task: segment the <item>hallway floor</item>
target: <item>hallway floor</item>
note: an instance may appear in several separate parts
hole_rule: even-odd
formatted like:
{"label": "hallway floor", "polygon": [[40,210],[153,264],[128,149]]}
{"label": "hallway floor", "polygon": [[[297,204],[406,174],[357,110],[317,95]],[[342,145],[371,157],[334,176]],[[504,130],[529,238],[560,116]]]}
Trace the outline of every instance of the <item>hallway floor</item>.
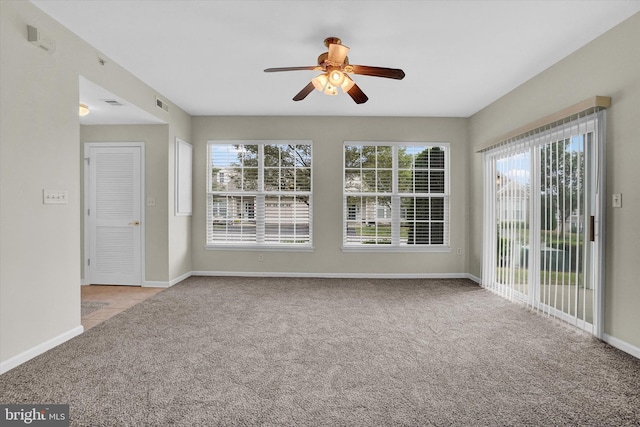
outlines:
{"label": "hallway floor", "polygon": [[93,327],[154,295],[164,290],[165,288],[142,287],[136,286],[104,285],[87,285],[81,287],[81,302],[84,304],[83,311],[89,311],[81,317],[81,323],[85,331]]}

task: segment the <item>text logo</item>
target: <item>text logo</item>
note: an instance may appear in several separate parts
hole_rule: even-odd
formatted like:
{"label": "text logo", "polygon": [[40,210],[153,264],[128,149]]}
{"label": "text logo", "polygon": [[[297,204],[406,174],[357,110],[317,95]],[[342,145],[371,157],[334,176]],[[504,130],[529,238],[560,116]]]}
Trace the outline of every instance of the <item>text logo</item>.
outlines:
{"label": "text logo", "polygon": [[53,427],[69,427],[69,404],[35,404],[31,405],[15,404],[10,404],[4,405],[0,404],[0,426],[22,426]]}

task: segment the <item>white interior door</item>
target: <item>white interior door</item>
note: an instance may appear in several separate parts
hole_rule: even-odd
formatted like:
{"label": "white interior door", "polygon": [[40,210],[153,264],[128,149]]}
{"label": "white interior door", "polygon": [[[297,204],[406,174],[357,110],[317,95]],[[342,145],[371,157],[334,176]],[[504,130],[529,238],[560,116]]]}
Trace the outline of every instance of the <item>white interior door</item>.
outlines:
{"label": "white interior door", "polygon": [[85,156],[86,209],[85,216],[86,224],[85,241],[85,279],[88,284],[142,285],[143,281],[142,269],[143,259],[143,232],[144,228],[142,211],[143,183],[143,149],[142,144],[102,143],[91,143],[86,145]]}

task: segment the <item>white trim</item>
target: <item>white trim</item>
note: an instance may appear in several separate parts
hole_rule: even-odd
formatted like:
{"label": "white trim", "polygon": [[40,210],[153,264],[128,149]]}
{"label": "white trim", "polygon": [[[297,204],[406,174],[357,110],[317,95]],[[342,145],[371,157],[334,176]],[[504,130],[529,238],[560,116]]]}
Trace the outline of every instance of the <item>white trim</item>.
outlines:
{"label": "white trim", "polygon": [[408,252],[406,253],[415,252],[419,252],[426,253],[424,252],[441,253],[452,253],[452,248],[447,245],[443,246],[433,245],[408,245],[404,244],[400,245],[385,245],[381,244],[373,245],[354,244],[344,245],[342,247],[342,252]]}
{"label": "white trim", "polygon": [[263,245],[253,243],[249,243],[244,245],[238,243],[232,244],[223,242],[214,244],[204,245],[204,250],[219,251],[271,251],[276,252],[280,251],[291,252],[313,252],[315,249],[313,245],[298,245],[300,246],[282,244],[282,245],[265,244]]}
{"label": "white trim", "polygon": [[640,348],[605,333],[604,332],[602,337],[603,341],[614,347],[627,353],[639,359],[640,359]]}
{"label": "white trim", "polygon": [[168,288],[192,276],[192,272],[188,272],[169,281],[145,281],[142,287],[149,287]]}
{"label": "white trim", "polygon": [[15,356],[5,361],[0,363],[0,374],[2,374],[55,347],[83,333],[85,329],[80,325],[66,332],[35,346],[30,349]]}
{"label": "white trim", "polygon": [[480,277],[467,273],[466,276],[466,278],[475,282],[479,285],[482,286],[482,280]]}
{"label": "white trim", "polygon": [[193,174],[193,149],[191,144],[176,137],[175,140],[175,186],[174,184],[175,191],[174,216],[192,216],[192,196],[193,192],[192,188]]}
{"label": "white trim", "polygon": [[223,276],[246,277],[284,277],[317,278],[370,278],[374,279],[378,278],[385,279],[461,279],[459,278],[474,280],[474,277],[466,273],[372,273],[368,272],[360,273],[336,273],[314,272],[305,273],[303,272],[271,272],[223,271],[192,271],[192,276]]}
{"label": "white trim", "polygon": [[220,276],[261,277],[294,277],[307,278],[311,277],[316,278],[387,278],[408,279],[412,278],[441,279],[468,279],[481,285],[481,278],[477,276],[467,273],[318,273],[282,272],[255,272],[235,271],[231,272],[223,271],[191,271],[180,276],[168,282],[152,281],[145,282],[145,287],[170,287],[193,276]]}
{"label": "white trim", "polygon": [[168,288],[172,286],[171,282],[165,281],[145,281],[142,287],[161,288]]}
{"label": "white trim", "polygon": [[[597,141],[596,148],[594,151],[595,161],[596,203],[596,219],[595,229],[599,243],[596,248],[597,253],[596,258],[598,262],[594,267],[594,279],[601,285],[596,287],[594,313],[594,334],[597,338],[602,339],[604,334],[605,293],[606,279],[605,271],[606,267],[606,228],[607,194],[605,182],[606,176],[606,150],[607,140],[606,136],[607,114],[605,109],[597,113],[597,119],[595,122],[595,133]],[[640,353],[636,353],[636,357],[640,358]]]}

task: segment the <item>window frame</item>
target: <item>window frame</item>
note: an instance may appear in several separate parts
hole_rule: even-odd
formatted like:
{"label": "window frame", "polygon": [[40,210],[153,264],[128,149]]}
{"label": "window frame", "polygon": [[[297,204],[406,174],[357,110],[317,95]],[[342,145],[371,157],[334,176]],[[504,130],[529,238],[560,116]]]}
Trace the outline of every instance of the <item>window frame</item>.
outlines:
{"label": "window frame", "polygon": [[[313,251],[313,142],[309,140],[208,140],[206,148],[206,164],[205,250],[249,250],[272,251],[294,251],[298,252]],[[309,190],[296,190],[292,191],[282,190],[270,190],[265,188],[265,169],[269,168],[265,163],[264,148],[268,145],[307,145],[310,149],[309,177],[310,181]],[[248,190],[240,190],[212,191],[212,183],[215,179],[212,175],[213,163],[212,150],[215,145],[224,146],[244,146],[253,145],[258,145],[257,188]],[[271,241],[264,230],[267,222],[266,213],[273,204],[268,197],[308,197],[308,242],[302,243],[280,243]],[[255,240],[247,241],[242,240],[230,241],[210,241],[211,229],[210,208],[216,209],[210,200],[215,195],[220,196],[254,197],[252,215],[247,209],[252,210],[247,206],[248,201],[242,199],[243,218],[248,218],[256,221],[256,233]],[[231,221],[228,215],[224,221]],[[282,200],[278,200],[278,205],[283,204]],[[229,175],[225,173],[225,179]]]}
{"label": "window frame", "polygon": [[[450,153],[450,142],[412,142],[390,141],[344,141],[342,149],[342,207],[343,213],[342,236],[342,252],[451,252],[450,239],[450,176],[451,172]],[[392,151],[392,187],[390,192],[370,191],[347,191],[347,177],[346,152],[348,146],[391,147]],[[442,148],[444,152],[444,186],[442,193],[433,193],[415,192],[399,192],[399,173],[400,169],[398,151],[400,147],[424,147],[428,149],[438,147]],[[356,242],[348,242],[348,223],[354,220],[348,215],[351,210],[347,199],[352,196],[359,197],[387,197],[391,199],[390,211],[391,215],[391,235],[389,244]],[[443,244],[409,244],[401,240],[401,224],[405,210],[401,205],[401,199],[408,197],[441,197],[443,201]],[[376,216],[379,206],[375,206],[376,220],[381,219]]]}

